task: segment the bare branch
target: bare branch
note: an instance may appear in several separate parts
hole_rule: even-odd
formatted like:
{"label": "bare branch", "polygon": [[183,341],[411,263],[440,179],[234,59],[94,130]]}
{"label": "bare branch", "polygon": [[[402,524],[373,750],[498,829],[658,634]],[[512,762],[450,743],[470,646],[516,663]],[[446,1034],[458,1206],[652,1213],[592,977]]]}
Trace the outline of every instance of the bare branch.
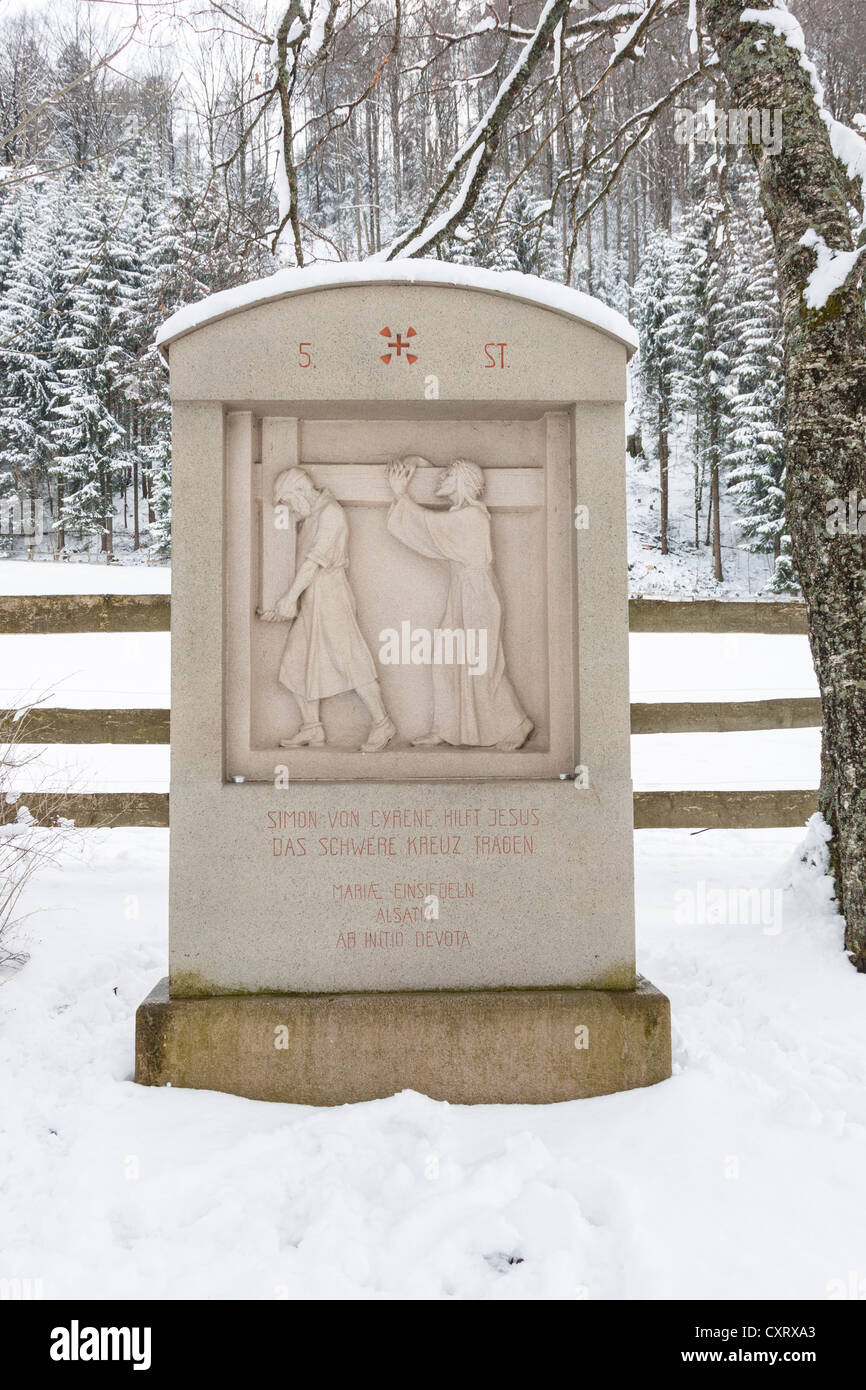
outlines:
{"label": "bare branch", "polygon": [[[383,259],[392,259],[400,255],[420,256],[436,247],[459,223],[475,204],[498,149],[507,120],[535,70],[549,49],[554,31],[567,13],[570,0],[547,0],[535,30],[521,52],[490,107],[450,162],[445,177],[416,224],[379,254]],[[443,212],[437,216],[437,210],[445,198],[458,183],[457,192]]]}

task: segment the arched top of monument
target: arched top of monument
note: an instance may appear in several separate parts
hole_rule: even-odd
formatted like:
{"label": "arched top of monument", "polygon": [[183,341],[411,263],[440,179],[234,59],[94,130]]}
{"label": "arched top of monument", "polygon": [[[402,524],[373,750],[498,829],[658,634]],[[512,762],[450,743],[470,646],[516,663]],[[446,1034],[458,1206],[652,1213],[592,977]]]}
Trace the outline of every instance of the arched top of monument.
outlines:
{"label": "arched top of monument", "polygon": [[316,291],[387,284],[409,286],[436,286],[498,296],[537,306],[580,323],[623,345],[629,358],[638,346],[637,334],[625,317],[592,296],[552,281],[512,271],[503,272],[435,260],[405,259],[387,262],[371,260],[359,262],[320,263],[301,269],[289,269],[212,295],[196,303],[183,307],[168,318],[159,330],[155,341],[166,362],[171,344],[205,326],[258,306]]}

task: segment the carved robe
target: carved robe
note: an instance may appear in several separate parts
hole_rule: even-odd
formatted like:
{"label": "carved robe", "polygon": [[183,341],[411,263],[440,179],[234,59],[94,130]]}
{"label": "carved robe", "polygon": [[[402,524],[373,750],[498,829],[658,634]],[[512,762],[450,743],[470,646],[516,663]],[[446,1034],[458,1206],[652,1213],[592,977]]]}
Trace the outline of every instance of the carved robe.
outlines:
{"label": "carved robe", "polygon": [[355,599],[348,580],[348,527],[342,507],[326,489],[319,493],[311,515],[302,521],[298,534],[296,569],[309,559],[319,567],[316,575],[300,597],[298,613],[289,633],[279,673],[279,681],[291,691],[313,701],[362,687],[378,679],[373,658],[357,623]]}
{"label": "carved robe", "polygon": [[391,507],[387,524],[392,535],[416,552],[448,563],[450,580],[446,608],[440,623],[442,629],[487,630],[487,670],[473,675],[468,665],[432,665],[434,715],[432,731],[450,745],[491,746],[513,734],[526,717],[506,673],[502,639],[502,605],[492,565],[490,513],[479,502],[439,512],[420,505],[404,494]]}

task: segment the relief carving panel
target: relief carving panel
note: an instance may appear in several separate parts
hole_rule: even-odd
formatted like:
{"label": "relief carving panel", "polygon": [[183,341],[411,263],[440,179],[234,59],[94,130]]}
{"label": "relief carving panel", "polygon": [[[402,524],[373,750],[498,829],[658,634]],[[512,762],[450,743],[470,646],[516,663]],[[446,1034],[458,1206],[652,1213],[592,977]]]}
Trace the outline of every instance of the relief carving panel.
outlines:
{"label": "relief carving panel", "polygon": [[[401,421],[308,421],[239,413],[229,417],[227,472],[229,590],[226,775],[272,781],[279,765],[297,780],[406,779],[556,775],[574,770],[574,740],[570,546],[570,497],[566,417],[549,415],[524,422],[451,422],[441,431]],[[407,445],[423,443],[426,453],[389,451]],[[461,452],[463,444],[475,445],[475,458]],[[336,461],[319,462],[325,449]]]}

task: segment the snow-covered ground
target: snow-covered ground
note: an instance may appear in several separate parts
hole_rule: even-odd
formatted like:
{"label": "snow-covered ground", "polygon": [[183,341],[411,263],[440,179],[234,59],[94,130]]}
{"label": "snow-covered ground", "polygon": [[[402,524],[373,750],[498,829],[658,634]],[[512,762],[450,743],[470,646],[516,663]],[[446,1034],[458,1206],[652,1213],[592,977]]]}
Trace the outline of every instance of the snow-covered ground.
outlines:
{"label": "snow-covered ground", "polygon": [[[30,1281],[45,1297],[563,1299],[825,1297],[866,1286],[866,1216],[860,1194],[866,1147],[866,981],[847,964],[826,876],[791,859],[803,831],[643,831],[636,836],[639,969],[673,1000],[675,1073],[670,1082],[642,1091],[548,1107],[453,1107],[413,1093],[332,1110],[259,1103],[213,1093],[138,1088],[132,1083],[134,1009],[166,971],[167,832],[158,830],[74,831],[61,860],[29,885],[17,938],[25,963],[0,972],[0,1226],[0,1280]],[[169,704],[167,634],[0,637],[0,705],[13,705],[29,691],[64,706]],[[631,640],[633,700],[751,699],[816,693],[806,638],[635,634]],[[816,730],[756,734],[648,736],[632,739],[636,786],[815,786],[819,767]],[[38,776],[46,787],[162,789],[167,786],[167,749],[98,747],[44,749]],[[0,564],[0,591],[31,591],[40,570],[45,593],[79,589],[83,587],[168,588],[168,570],[17,564]]]}
{"label": "snow-covered ground", "polygon": [[627,487],[629,588],[631,595],[696,595],[713,598],[765,594],[773,573],[773,556],[752,551],[745,545],[739,527],[740,515],[722,480],[721,531],[723,581],[720,585],[714,578],[712,549],[706,543],[707,490],[704,491],[700,547],[694,545],[693,445],[679,430],[672,435],[669,468],[669,554],[662,556],[660,546],[660,492],[657,460],[626,458]]}
{"label": "snow-covered ground", "polygon": [[63,707],[88,708],[167,707],[170,703],[170,634],[156,633],[0,635],[0,703],[5,707],[18,707],[29,699],[40,699],[43,703]]}
{"label": "snow-covered ground", "polygon": [[630,665],[631,697],[634,702],[673,701],[756,700],[787,696],[817,696],[819,692],[807,638],[803,636],[772,636],[753,634],[711,634],[693,633],[671,634],[633,633],[630,637]]}
{"label": "snow-covered ground", "polygon": [[165,593],[170,591],[171,571],[169,565],[147,565],[143,560],[133,565],[78,562],[65,563],[39,559],[30,562],[20,559],[2,559],[0,563],[0,594],[121,593]]}
{"label": "snow-covered ground", "polygon": [[[134,1009],[166,969],[166,831],[81,831],[77,847],[32,887],[20,940],[30,959],[0,987],[0,1073],[3,1077],[0,1188],[3,1232],[0,1279],[39,1280],[44,1297],[556,1299],[825,1297],[866,1277],[866,1212],[860,1195],[866,1152],[866,980],[847,965],[825,878],[797,866],[797,886],[774,900],[771,889],[790,880],[783,867],[803,832],[641,832],[637,837],[638,965],[673,1001],[676,1070],[672,1080],[647,1090],[547,1107],[453,1107],[413,1093],[331,1111],[256,1102],[214,1093],[140,1089],[132,1083]],[[719,889],[765,888],[763,919],[749,926],[708,922],[705,906]]]}

